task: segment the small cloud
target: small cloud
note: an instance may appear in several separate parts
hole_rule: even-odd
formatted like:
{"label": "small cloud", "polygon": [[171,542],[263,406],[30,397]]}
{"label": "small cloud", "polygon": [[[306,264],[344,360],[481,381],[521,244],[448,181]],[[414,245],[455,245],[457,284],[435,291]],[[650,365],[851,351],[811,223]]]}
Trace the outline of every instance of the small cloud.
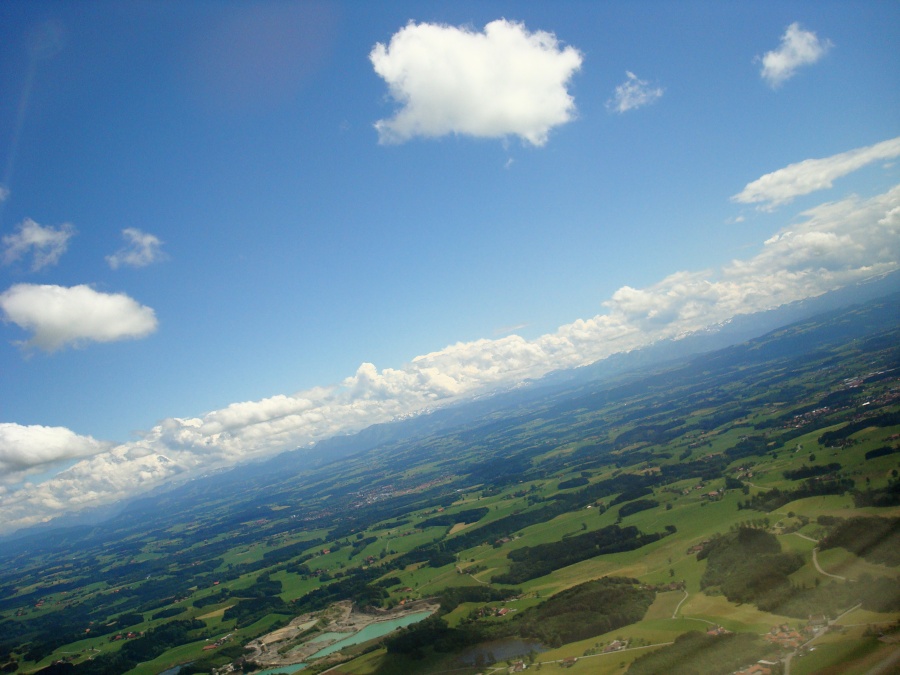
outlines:
{"label": "small cloud", "polygon": [[528,326],[527,322],[513,325],[501,327],[494,329],[493,334],[494,336],[507,335],[515,333],[527,327]]}
{"label": "small cloud", "polygon": [[[413,359],[402,367],[379,369],[365,362],[339,385],[229,405],[198,418],[163,420],[136,440],[93,454],[97,442],[58,429],[0,428],[0,453],[15,471],[30,471],[45,453],[48,462],[82,453],[90,454],[48,481],[5,491],[0,484],[0,531],[21,527],[68,512],[132,496],[172,479],[299,447],[307,447],[316,441],[423,411],[498,387],[505,388],[559,369],[573,368],[666,339],[672,339],[739,315],[769,309],[898,269],[900,258],[900,184],[867,200],[857,197],[826,203],[802,213],[801,218],[770,236],[754,254],[714,269],[676,272],[644,288],[621,287],[603,304],[605,311],[590,318],[578,320],[531,340],[515,335],[457,343]],[[47,305],[45,298],[31,297],[31,306]],[[25,438],[4,447],[4,436]]]}
{"label": "small cloud", "polygon": [[652,87],[649,82],[638,78],[634,73],[626,70],[627,80],[616,88],[613,97],[606,102],[607,109],[620,113],[648,105],[656,101],[663,95],[664,91],[661,87]]}
{"label": "small cloud", "polygon": [[124,265],[132,267],[143,267],[164,259],[164,255],[161,250],[162,242],[158,237],[135,228],[127,228],[122,231],[123,238],[127,241],[127,245],[113,254],[105,258],[112,269],[116,269]]}
{"label": "small cloud", "polygon": [[[664,340],[676,338],[739,315],[769,309],[897,270],[900,264],[900,184],[882,193],[868,198],[853,196],[807,209],[788,225],[770,234],[753,253],[714,269],[678,271],[642,289],[623,285],[603,305],[604,311],[530,340],[517,335],[457,343],[413,359],[399,368],[382,368],[366,362],[338,385],[230,405],[197,418],[163,420],[136,440],[104,450],[101,442],[58,427],[0,426],[0,532],[137,494],[178,476],[186,476],[291,449],[440,406],[499,387],[505,388],[559,369],[576,367]],[[0,308],[18,325],[42,324],[33,341],[58,342],[139,337],[140,330],[117,327],[117,337],[97,336],[102,327],[149,315],[151,330],[156,327],[152,312],[125,296],[103,295],[83,286],[70,289],[21,285],[0,294]],[[39,484],[8,488],[16,478],[48,468],[50,463],[83,457],[65,471]]]}
{"label": "small cloud", "polygon": [[375,71],[389,86],[390,96],[402,106],[392,118],[378,121],[375,125],[382,143],[401,143],[417,136],[430,138],[453,134],[485,138],[519,137],[536,147],[544,145],[552,128],[572,120],[575,113],[574,100],[567,90],[567,83],[583,62],[582,53],[570,46],[562,47],[555,35],[544,31],[529,32],[523,24],[500,19],[487,24],[482,32],[439,24],[410,23],[393,35],[388,45],[377,43],[369,55]]}
{"label": "small cloud", "polygon": [[900,156],[900,136],[870,146],[859,148],[825,158],[809,159],[793,164],[765,175],[746,185],[744,189],[731,199],[736,202],[749,204],[753,203],[762,204],[759,208],[770,211],[779,206],[790,202],[795,198],[818,190],[831,188],[834,180],[838,179],[871,163]]}
{"label": "small cloud", "polygon": [[45,267],[58,263],[60,257],[66,251],[69,239],[75,234],[75,230],[70,224],[66,223],[57,228],[42,226],[29,218],[18,225],[16,233],[3,237],[3,263],[8,264],[17,261],[31,253],[33,257],[31,267],[31,271],[37,271]]}
{"label": "small cloud", "polygon": [[0,203],[5,202],[8,198],[10,194],[10,190],[4,185],[0,184]]}
{"label": "small cloud", "polygon": [[799,67],[813,64],[820,60],[833,45],[828,39],[820,40],[814,32],[801,29],[798,22],[793,22],[786,30],[782,38],[780,47],[756,59],[762,63],[761,76],[774,90],[795,75]]}
{"label": "small cloud", "polygon": [[145,337],[157,329],[157,321],[153,309],[141,305],[125,294],[109,294],[96,291],[85,285],[70,287],[51,285],[16,284],[0,295],[0,309],[4,312],[6,320],[34,334],[24,345],[52,352],[66,345],[80,345],[86,342],[107,342]]}

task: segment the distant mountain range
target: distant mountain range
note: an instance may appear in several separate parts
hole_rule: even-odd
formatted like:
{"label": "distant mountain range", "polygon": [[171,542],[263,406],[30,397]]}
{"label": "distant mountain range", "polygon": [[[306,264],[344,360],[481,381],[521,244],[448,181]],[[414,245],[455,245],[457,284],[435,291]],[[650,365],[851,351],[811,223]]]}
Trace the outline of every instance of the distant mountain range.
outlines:
{"label": "distant mountain range", "polygon": [[900,271],[766,311],[738,316],[689,335],[660,341],[644,348],[617,354],[583,367],[550,373],[544,377],[504,390],[400,420],[371,426],[355,434],[338,436],[321,441],[311,448],[288,451],[272,457],[196,478],[183,483],[161,486],[134,499],[81,511],[0,537],[0,542],[20,549],[42,540],[51,532],[58,537],[61,530],[76,538],[100,524],[116,518],[133,518],[144,510],[154,508],[157,497],[206,491],[213,482],[219,490],[250,481],[264,481],[269,477],[282,477],[291,473],[322,466],[385,444],[400,442],[449,430],[503,411],[507,415],[514,415],[516,409],[550,395],[558,395],[590,383],[612,379],[730,347],[757,338],[777,329],[821,315],[889,296],[900,311]]}

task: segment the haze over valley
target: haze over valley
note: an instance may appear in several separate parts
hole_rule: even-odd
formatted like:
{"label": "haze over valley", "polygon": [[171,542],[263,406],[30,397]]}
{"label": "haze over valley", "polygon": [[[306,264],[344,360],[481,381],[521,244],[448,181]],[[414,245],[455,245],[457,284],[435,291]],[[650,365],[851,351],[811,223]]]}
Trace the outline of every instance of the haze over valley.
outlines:
{"label": "haze over valley", "polygon": [[6,2],[0,8],[0,485],[0,670],[33,673],[258,672],[281,668],[366,674],[489,671],[555,664],[586,672],[741,671],[752,666],[779,673],[887,667],[898,621],[897,576],[897,293],[900,288],[900,78],[896,4],[398,2],[385,5],[314,0],[291,3]]}

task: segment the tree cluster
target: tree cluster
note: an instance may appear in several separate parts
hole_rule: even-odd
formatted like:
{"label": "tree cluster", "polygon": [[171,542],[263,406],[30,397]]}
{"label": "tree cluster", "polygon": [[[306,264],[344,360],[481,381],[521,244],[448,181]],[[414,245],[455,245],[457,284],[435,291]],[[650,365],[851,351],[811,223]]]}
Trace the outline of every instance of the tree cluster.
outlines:
{"label": "tree cluster", "polygon": [[509,584],[518,584],[547,574],[555,570],[599,555],[633,550],[658,540],[664,535],[658,533],[644,534],[634,526],[620,527],[615,524],[598,530],[570,537],[560,541],[516,549],[510,552],[507,557],[513,562],[507,573],[494,576],[492,581],[496,583]]}

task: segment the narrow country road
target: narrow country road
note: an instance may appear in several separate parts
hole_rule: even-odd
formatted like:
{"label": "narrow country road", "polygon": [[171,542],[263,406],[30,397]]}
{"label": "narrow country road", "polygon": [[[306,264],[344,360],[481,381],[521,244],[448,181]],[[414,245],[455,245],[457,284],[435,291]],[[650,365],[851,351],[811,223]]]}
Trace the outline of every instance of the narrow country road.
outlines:
{"label": "narrow country road", "polygon": [[812,558],[814,565],[819,573],[823,574],[823,575],[841,580],[846,581],[846,577],[829,573],[824,570],[820,565],[817,558],[818,547],[813,549]]}
{"label": "narrow country road", "polygon": [[815,543],[818,543],[818,540],[801,533],[797,532],[793,532],[792,534],[794,535]]}
{"label": "narrow country road", "polygon": [[673,611],[672,619],[676,619],[679,610],[681,606],[687,599],[689,595],[685,589],[684,596]]}
{"label": "narrow country road", "polygon": [[[819,549],[817,545],[812,551],[812,561],[817,571],[822,575],[841,580],[846,581],[846,577],[845,577],[827,572],[821,567],[818,561],[817,554]],[[796,532],[791,534],[813,542],[818,544],[818,540],[803,534]]]}
{"label": "narrow country road", "polygon": [[[783,675],[790,675],[790,665],[792,658],[814,641],[819,637],[827,632],[827,629],[816,633],[812,638],[800,646],[795,650],[786,656],[783,662],[784,666]],[[853,611],[861,607],[861,602],[843,612],[838,616],[828,622],[828,627],[832,626],[836,623],[843,617]]]}

